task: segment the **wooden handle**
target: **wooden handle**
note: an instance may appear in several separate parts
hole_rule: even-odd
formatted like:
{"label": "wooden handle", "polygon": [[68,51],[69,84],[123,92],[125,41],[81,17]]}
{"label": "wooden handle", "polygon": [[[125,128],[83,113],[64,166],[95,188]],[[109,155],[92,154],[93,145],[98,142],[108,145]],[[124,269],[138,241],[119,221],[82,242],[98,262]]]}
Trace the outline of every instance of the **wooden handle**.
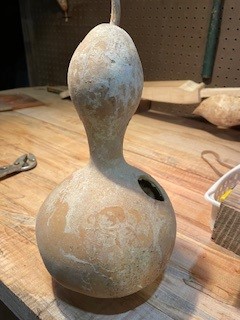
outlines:
{"label": "wooden handle", "polygon": [[211,78],[213,70],[216,52],[219,35],[221,19],[223,1],[221,0],[214,0],[213,5],[211,16],[210,24],[209,25],[207,41],[205,51],[203,66],[202,71],[202,77],[203,79],[207,79]]}
{"label": "wooden handle", "polygon": [[224,94],[232,96],[240,97],[240,87],[220,88],[205,88],[205,84],[203,82],[199,83],[189,80],[176,80],[174,81],[150,81],[144,82],[144,85],[142,93],[142,99],[159,102],[171,103],[180,104],[191,104],[200,103],[204,97],[205,98],[215,95]]}
{"label": "wooden handle", "polygon": [[207,98],[211,96],[223,94],[233,96],[240,97],[240,88],[238,87],[231,87],[227,88],[223,87],[225,88],[203,88],[200,92],[200,97],[203,98]]}
{"label": "wooden handle", "polygon": [[142,99],[147,99],[153,101],[170,103],[183,104],[190,104],[199,103],[201,100],[200,94],[200,90],[204,87],[204,83],[197,83],[193,81],[189,80],[178,80],[174,81],[162,81],[144,82],[144,85],[142,95]]}

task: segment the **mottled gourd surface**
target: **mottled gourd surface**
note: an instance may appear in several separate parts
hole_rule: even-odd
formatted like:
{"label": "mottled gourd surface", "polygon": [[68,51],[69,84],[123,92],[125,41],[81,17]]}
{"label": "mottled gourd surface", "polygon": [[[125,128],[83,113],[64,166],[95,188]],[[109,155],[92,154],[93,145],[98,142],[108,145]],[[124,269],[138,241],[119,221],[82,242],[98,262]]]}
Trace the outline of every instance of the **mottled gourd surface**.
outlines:
{"label": "mottled gourd surface", "polygon": [[74,104],[84,124],[88,126],[87,130],[93,130],[92,134],[103,134],[105,139],[111,139],[125,129],[131,117],[138,106],[141,96],[143,85],[143,75],[142,66],[137,51],[133,42],[129,35],[122,29],[117,26],[108,24],[101,24],[90,31],[83,41],[76,50],[71,60],[68,73],[68,82],[71,96]]}
{"label": "mottled gourd surface", "polygon": [[60,284],[75,291],[91,296],[105,298],[122,297],[141,290],[161,275],[172,252],[176,235],[176,226],[175,215],[170,201],[164,189],[148,174],[126,163],[123,154],[123,139],[128,124],[140,102],[143,85],[143,74],[141,62],[132,39],[124,30],[113,24],[101,24],[93,29],[80,44],[74,53],[69,66],[68,81],[71,98],[84,125],[87,134],[90,152],[90,161],[84,168],[76,171],[53,190],[41,207],[37,217],[36,232],[39,250],[48,271]]}

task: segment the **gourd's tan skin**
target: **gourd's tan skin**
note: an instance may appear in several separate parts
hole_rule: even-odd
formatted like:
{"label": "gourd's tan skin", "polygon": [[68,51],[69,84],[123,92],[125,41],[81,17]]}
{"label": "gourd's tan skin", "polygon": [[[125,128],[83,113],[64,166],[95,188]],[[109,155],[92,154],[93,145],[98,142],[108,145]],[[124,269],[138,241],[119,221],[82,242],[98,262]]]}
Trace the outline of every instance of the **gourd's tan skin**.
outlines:
{"label": "gourd's tan skin", "polygon": [[234,126],[240,125],[240,97],[231,96],[224,94],[218,94],[220,95],[215,95],[208,98],[202,101],[198,107],[193,111],[193,114],[199,115],[205,118],[206,120],[220,128],[228,128]]}
{"label": "gourd's tan skin", "polygon": [[[155,280],[163,271],[173,250],[176,234],[176,224],[174,211],[167,195],[163,189],[152,177],[138,169],[127,164],[124,159],[122,146],[125,130],[140,101],[143,84],[143,71],[137,51],[131,37],[114,23],[97,25],[85,38],[74,53],[69,66],[68,83],[72,100],[85,127],[90,149],[90,161],[86,167],[75,172],[52,191],[41,207],[36,220],[36,233],[39,250],[48,271],[62,285],[75,291],[94,297],[109,298],[126,296],[140,290]],[[139,184],[138,179],[143,179],[152,183],[163,197],[164,201],[157,200],[146,194]]]}

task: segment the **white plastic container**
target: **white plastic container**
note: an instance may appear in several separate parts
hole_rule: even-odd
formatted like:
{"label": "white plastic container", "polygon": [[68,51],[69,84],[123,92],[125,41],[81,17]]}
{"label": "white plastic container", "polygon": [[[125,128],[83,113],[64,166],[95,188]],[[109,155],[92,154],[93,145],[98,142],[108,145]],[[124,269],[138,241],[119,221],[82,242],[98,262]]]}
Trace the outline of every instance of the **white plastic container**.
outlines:
{"label": "white plastic container", "polygon": [[219,200],[218,199],[228,190],[235,187],[238,182],[239,184],[240,180],[240,164],[230,170],[219,179],[210,187],[206,193],[205,192],[204,198],[212,204],[212,214],[211,229],[213,229],[214,223],[221,204]]}

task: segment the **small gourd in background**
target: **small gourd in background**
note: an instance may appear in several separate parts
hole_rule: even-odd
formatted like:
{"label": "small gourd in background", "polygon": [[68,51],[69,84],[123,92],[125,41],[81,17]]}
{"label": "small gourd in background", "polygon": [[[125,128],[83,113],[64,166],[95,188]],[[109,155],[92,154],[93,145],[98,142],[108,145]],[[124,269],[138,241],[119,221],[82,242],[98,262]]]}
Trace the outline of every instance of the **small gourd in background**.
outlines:
{"label": "small gourd in background", "polygon": [[176,224],[175,215],[170,201],[165,191],[150,175],[126,163],[123,154],[123,140],[127,125],[139,104],[143,86],[143,74],[141,62],[135,46],[129,35],[117,25],[120,18],[120,1],[112,1],[112,16],[109,24],[101,24],[92,29],[76,49],[70,62],[68,73],[68,82],[71,98],[84,125],[88,138],[90,153],[90,161],[86,167],[75,172],[54,189],[41,206],[36,222],[36,232],[38,248],[48,271],[60,284],[70,289],[90,296],[105,298],[122,297],[137,292],[151,283],[163,272],[172,252],[176,236]]}
{"label": "small gourd in background", "polygon": [[193,114],[201,116],[211,123],[221,128],[226,128],[234,126],[240,125],[240,98],[238,97],[228,95],[224,94],[219,94],[210,97],[202,101],[198,107],[193,111]]}

